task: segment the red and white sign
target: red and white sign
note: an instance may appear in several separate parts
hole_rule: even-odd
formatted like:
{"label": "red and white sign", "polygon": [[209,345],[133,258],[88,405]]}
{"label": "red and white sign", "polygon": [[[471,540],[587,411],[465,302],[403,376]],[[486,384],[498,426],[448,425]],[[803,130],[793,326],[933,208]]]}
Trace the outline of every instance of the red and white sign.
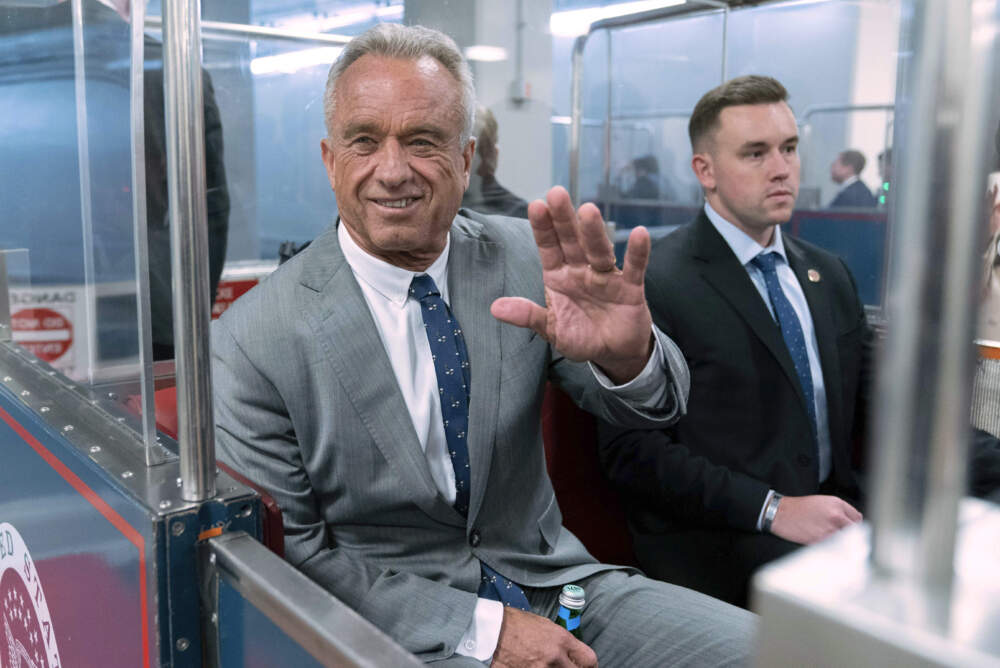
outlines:
{"label": "red and white sign", "polygon": [[55,633],[40,580],[33,561],[21,536],[12,525],[0,522],[0,627],[0,665],[15,668],[59,668],[60,662]]}
{"label": "red and white sign", "polygon": [[217,318],[237,299],[258,284],[260,279],[258,277],[238,279],[227,279],[223,277],[218,286],[216,294],[216,298],[212,308],[212,319]]}
{"label": "red and white sign", "polygon": [[63,356],[72,345],[74,332],[72,323],[67,315],[50,308],[25,308],[11,314],[12,339],[43,361],[51,363]]}

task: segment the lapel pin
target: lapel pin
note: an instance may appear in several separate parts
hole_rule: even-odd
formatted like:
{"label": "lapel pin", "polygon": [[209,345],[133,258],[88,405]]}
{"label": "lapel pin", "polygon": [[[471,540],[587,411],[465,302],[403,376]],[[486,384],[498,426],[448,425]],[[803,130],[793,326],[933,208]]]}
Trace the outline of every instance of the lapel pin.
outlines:
{"label": "lapel pin", "polygon": [[807,271],[807,275],[810,282],[816,283],[820,282],[821,278],[820,273],[814,269],[810,269]]}

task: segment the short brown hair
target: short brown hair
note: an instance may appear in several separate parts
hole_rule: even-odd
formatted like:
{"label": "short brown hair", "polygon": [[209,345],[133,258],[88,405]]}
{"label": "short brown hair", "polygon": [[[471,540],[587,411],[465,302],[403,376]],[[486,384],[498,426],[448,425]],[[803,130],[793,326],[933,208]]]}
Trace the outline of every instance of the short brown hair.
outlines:
{"label": "short brown hair", "polygon": [[695,106],[689,121],[688,131],[693,151],[698,152],[698,146],[708,134],[717,127],[719,117],[723,109],[733,106],[777,103],[787,101],[788,93],[782,84],[772,77],[757,75],[747,75],[731,79],[704,94]]}
{"label": "short brown hair", "polygon": [[866,158],[860,151],[849,149],[840,153],[838,159],[842,164],[851,168],[856,175],[861,173],[866,164]]}

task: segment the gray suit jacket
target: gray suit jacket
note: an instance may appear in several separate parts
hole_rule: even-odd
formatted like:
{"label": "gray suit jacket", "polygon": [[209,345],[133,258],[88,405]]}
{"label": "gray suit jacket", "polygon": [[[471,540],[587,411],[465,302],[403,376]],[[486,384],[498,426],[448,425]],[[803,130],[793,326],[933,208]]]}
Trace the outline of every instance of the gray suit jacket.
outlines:
{"label": "gray suit jacket", "polygon": [[565,360],[532,331],[502,324],[488,313],[491,302],[501,296],[524,296],[544,304],[540,260],[525,220],[456,216],[451,232],[449,276],[450,306],[464,329],[471,365],[470,427],[471,501],[467,520],[454,510],[436,489],[366,301],[340,249],[334,227],[234,304],[212,328],[218,456],[270,491],[284,510],[287,559],[425,661],[450,656],[472,619],[480,577],[480,559],[520,584],[533,587],[562,585],[610,567],[597,564],[574,535],[561,526],[561,514],[546,472],[539,412],[546,379],[552,379],[585,408],[614,423],[664,427],[683,413],[689,381],[683,358],[671,341],[657,332],[673,366],[668,410],[655,416],[638,412],[599,386],[586,366]]}

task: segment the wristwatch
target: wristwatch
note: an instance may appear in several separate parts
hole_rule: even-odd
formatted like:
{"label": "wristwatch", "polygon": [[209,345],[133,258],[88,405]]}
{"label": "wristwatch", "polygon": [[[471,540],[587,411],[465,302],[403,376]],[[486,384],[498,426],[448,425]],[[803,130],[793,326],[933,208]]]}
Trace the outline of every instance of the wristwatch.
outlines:
{"label": "wristwatch", "polygon": [[774,492],[771,497],[764,511],[764,513],[761,526],[762,532],[770,533],[772,524],[777,512],[780,501],[783,497],[781,493]]}

